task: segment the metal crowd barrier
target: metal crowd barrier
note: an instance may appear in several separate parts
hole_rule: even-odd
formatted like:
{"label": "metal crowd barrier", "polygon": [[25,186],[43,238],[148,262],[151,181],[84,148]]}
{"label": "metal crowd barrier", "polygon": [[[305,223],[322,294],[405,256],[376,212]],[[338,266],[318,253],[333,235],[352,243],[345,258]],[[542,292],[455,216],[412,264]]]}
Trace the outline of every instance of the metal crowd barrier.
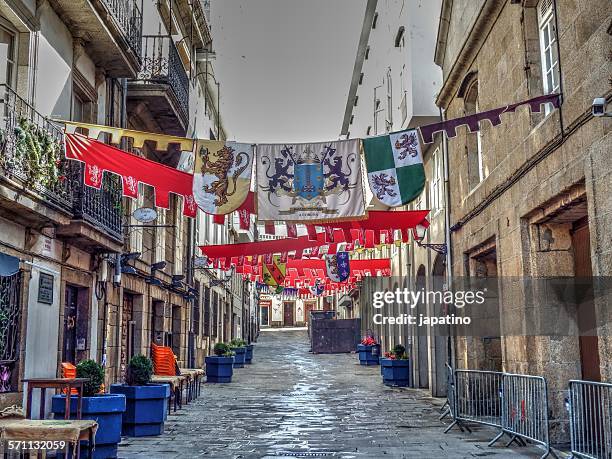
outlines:
{"label": "metal crowd barrier", "polygon": [[453,423],[446,428],[445,433],[455,425],[470,431],[466,423],[473,423],[496,427],[501,427],[501,404],[500,395],[503,374],[499,372],[472,370],[454,370],[453,387],[451,410],[453,417]]}
{"label": "metal crowd barrier", "polygon": [[596,459],[612,459],[612,384],[572,380],[569,383],[569,392],[567,402],[569,413],[569,419],[571,439],[571,449],[573,457]]}
{"label": "metal crowd barrier", "polygon": [[443,419],[450,415],[454,418],[455,395],[454,372],[453,368],[446,362],[447,380],[447,400],[441,408],[441,414],[439,420]]}
{"label": "metal crowd barrier", "polygon": [[511,374],[503,373],[502,400],[502,431],[489,443],[492,445],[505,434],[511,435],[506,447],[515,442],[521,445],[525,444],[524,440],[528,440],[543,447],[545,451],[541,458],[549,456],[558,457],[551,449],[549,437],[548,399],[547,384],[545,378],[537,376]]}
{"label": "metal crowd barrier", "polygon": [[499,428],[499,434],[489,443],[490,447],[505,434],[511,437],[506,447],[514,442],[523,446],[527,443],[523,440],[528,440],[543,447],[545,451],[541,459],[549,455],[558,456],[551,450],[549,436],[548,397],[546,380],[542,377],[510,374],[500,372],[471,370],[455,370],[448,368],[448,394],[447,399],[448,407],[447,414],[452,416],[453,422],[444,430],[445,434],[454,426],[471,431],[466,423],[472,423]]}

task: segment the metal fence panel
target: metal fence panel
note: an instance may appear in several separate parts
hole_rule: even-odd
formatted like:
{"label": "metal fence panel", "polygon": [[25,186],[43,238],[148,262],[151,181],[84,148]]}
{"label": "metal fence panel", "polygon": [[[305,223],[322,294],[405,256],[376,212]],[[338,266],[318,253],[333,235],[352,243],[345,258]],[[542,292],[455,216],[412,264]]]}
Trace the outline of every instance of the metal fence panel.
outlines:
{"label": "metal fence panel", "polygon": [[544,447],[545,451],[543,458],[551,454],[556,457],[550,448],[549,433],[548,404],[547,384],[544,377],[510,374],[503,374],[502,419],[502,432],[511,435],[510,444],[518,438],[529,440]]}
{"label": "metal fence panel", "polygon": [[501,427],[501,404],[500,395],[503,373],[491,371],[461,370],[455,370],[456,399],[455,404],[456,413],[455,415],[457,419],[464,421],[497,427]]}
{"label": "metal fence panel", "polygon": [[577,457],[597,459],[612,459],[612,384],[572,380],[569,383],[569,392],[568,403],[572,454]]}

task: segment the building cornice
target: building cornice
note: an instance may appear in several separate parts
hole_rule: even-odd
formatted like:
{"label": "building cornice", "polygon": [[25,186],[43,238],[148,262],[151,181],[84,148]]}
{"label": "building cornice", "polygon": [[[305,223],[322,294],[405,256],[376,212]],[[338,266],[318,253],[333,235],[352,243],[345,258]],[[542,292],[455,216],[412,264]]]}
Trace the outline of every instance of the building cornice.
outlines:
{"label": "building cornice", "polygon": [[438,30],[436,42],[436,46],[434,56],[434,62],[441,67],[443,66],[446,49],[448,33],[450,22],[453,0],[444,0],[442,3]]}
{"label": "building cornice", "polygon": [[359,42],[350,86],[340,135],[347,135],[355,99],[368,43],[373,20],[378,0],[368,0],[365,13]]}
{"label": "building cornice", "polygon": [[[468,34],[459,52],[450,69],[446,74],[442,87],[436,99],[436,104],[440,107],[446,108],[450,102],[451,98],[456,94],[463,79],[487,38],[493,26],[507,2],[496,0],[486,0]],[[438,42],[436,49],[436,59],[444,56],[446,44],[446,36],[444,36],[444,43]],[[441,18],[441,28],[443,24],[443,18]],[[448,27],[447,23],[444,27]]]}

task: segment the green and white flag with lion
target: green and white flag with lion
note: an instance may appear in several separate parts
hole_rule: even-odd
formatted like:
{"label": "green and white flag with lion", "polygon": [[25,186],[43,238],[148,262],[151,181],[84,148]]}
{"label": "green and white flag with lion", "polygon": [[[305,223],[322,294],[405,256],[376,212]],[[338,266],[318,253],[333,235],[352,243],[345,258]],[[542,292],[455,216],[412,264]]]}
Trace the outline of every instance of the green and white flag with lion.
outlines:
{"label": "green and white flag with lion", "polygon": [[396,207],[408,204],[421,194],[425,184],[425,175],[419,136],[417,130],[407,130],[387,135],[368,138],[363,140],[363,144],[369,184],[374,196],[381,202],[390,207]]}

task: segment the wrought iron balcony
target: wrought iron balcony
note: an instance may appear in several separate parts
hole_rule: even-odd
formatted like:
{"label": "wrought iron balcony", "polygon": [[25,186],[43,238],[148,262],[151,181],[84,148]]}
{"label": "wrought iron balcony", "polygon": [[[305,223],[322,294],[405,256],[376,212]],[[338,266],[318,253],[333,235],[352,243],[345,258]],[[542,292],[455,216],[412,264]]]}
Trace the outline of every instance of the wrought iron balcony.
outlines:
{"label": "wrought iron balcony", "polygon": [[120,178],[116,176],[106,173],[104,175],[101,189],[99,190],[83,185],[83,180],[84,166],[80,164],[78,170],[75,176],[75,181],[81,184],[75,194],[73,209],[74,215],[76,219],[81,219],[93,225],[98,231],[102,231],[118,241],[123,241],[123,222],[122,187]]}
{"label": "wrought iron balcony", "polygon": [[164,133],[178,135],[184,135],[188,123],[189,105],[189,79],[172,37],[160,35],[148,35],[143,37],[142,56],[142,65],[136,81],[131,81],[128,86],[128,110],[133,102],[145,101],[150,111],[159,123]]}
{"label": "wrought iron balcony", "polygon": [[127,41],[130,47],[137,56],[141,56],[142,44],[142,31],[143,19],[142,12],[135,0],[102,0],[102,3],[112,15],[113,19],[117,22]]}
{"label": "wrought iron balcony", "polygon": [[65,159],[63,136],[62,131],[44,117],[6,85],[0,85],[0,145],[2,152],[0,159],[0,166],[4,176],[14,182],[20,184],[22,188],[42,197],[49,204],[66,211],[71,211],[74,191],[74,184],[70,178],[75,165]]}

